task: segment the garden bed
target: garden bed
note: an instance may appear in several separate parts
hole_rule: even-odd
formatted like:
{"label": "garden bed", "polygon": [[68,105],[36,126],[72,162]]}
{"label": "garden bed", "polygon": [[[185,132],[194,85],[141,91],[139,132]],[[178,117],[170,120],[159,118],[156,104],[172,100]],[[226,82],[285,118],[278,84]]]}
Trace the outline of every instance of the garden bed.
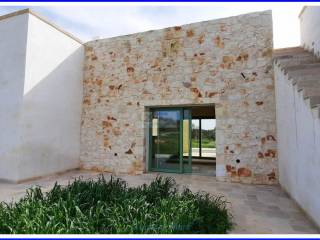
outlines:
{"label": "garden bed", "polygon": [[43,193],[39,187],[29,188],[25,197],[16,202],[0,204],[0,233],[25,233],[29,234],[36,233],[45,233],[62,234],[66,233],[83,234],[103,233],[107,234],[130,233],[139,234],[202,233],[227,233],[232,227],[231,217],[226,206],[226,202],[222,196],[211,196],[205,193],[194,193],[185,188],[180,192],[173,178],[158,177],[150,183],[137,187],[129,187],[125,181],[113,177],[108,181],[101,175],[98,179],[84,180],[80,178],[65,186],[56,184],[49,192]]}

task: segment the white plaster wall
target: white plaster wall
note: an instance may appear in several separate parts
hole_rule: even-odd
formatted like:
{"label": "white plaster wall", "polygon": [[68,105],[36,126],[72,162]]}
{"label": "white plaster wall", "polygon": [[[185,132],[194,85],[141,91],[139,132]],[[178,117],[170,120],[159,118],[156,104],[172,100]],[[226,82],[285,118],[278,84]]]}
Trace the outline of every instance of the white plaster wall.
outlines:
{"label": "white plaster wall", "polygon": [[281,71],[278,67],[275,67],[276,95],[277,128],[278,140],[279,177],[280,185],[285,189],[320,227],[320,203],[319,199],[320,193],[319,175],[320,169],[320,121],[318,117],[313,114],[307,101],[302,98],[302,93],[298,91]]}
{"label": "white plaster wall", "polygon": [[21,140],[19,147],[20,153],[22,156],[18,164],[18,180],[35,177],[79,167],[80,137],[80,127],[82,96],[82,71],[84,54],[82,45],[76,41],[33,15],[29,14],[28,36],[25,77],[25,82],[23,92],[23,103],[21,111],[21,120],[20,124]]}
{"label": "white plaster wall", "polygon": [[309,50],[313,50],[316,55],[320,56],[320,6],[307,6],[300,17],[301,39],[301,45],[305,47],[305,48]]}
{"label": "white plaster wall", "polygon": [[23,93],[25,69],[26,48],[28,24],[28,15],[26,14],[4,19],[0,21],[0,179],[15,179],[19,176],[16,170],[19,159],[19,151],[17,151],[17,143],[20,140],[18,128],[19,118],[23,100]]}

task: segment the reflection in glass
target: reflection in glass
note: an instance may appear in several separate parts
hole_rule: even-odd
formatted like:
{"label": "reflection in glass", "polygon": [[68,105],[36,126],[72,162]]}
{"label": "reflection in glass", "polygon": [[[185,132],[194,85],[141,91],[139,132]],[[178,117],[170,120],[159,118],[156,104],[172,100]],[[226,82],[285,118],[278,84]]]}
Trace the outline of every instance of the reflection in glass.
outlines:
{"label": "reflection in glass", "polygon": [[191,138],[192,144],[192,156],[197,157],[201,156],[200,155],[200,128],[199,130],[200,124],[200,120],[198,119],[193,119],[192,122],[192,140]]}
{"label": "reflection in glass", "polygon": [[[153,113],[153,123],[157,124],[157,134],[152,134],[152,168],[156,168],[160,170],[170,170],[178,172],[179,171],[180,139],[180,110],[160,110]],[[155,131],[153,128],[151,132]],[[157,118],[157,121],[154,120]]]}

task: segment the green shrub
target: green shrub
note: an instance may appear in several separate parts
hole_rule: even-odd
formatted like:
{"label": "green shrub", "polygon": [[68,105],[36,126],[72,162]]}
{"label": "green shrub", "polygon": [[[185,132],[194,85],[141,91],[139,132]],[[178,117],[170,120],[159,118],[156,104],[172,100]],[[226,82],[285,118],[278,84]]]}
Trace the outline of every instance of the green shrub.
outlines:
{"label": "green shrub", "polygon": [[216,197],[203,193],[193,193],[187,188],[179,193],[174,179],[158,177],[150,183],[134,188],[128,186],[124,180],[112,178],[107,182],[102,175],[96,180],[84,180],[80,178],[64,187],[56,183],[52,190],[44,194],[39,187],[29,188],[25,197],[18,201],[9,204],[2,202],[0,206],[0,233],[25,233],[29,234],[36,233],[57,233],[61,234],[66,233],[81,234],[106,233],[114,234],[123,233],[146,233],[153,234],[188,233],[225,233],[232,227],[231,218],[227,210],[225,200],[221,197]]}

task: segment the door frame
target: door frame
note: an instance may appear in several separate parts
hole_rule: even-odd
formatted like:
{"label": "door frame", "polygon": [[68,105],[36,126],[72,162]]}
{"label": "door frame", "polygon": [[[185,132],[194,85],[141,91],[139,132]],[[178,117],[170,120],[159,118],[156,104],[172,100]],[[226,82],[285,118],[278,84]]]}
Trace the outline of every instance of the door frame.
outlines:
{"label": "door frame", "polygon": [[[148,167],[149,171],[154,172],[180,173],[191,173],[192,171],[192,145],[191,141],[192,137],[191,130],[191,112],[190,108],[184,107],[150,107],[149,110],[150,113],[149,118],[149,128],[148,135],[149,133],[148,150],[149,154],[148,155]],[[152,130],[152,126],[153,112],[158,111],[178,111],[180,112],[179,127],[179,170],[163,169],[157,168],[153,168],[152,165],[152,156],[153,148]],[[183,126],[184,114],[184,110],[189,110],[190,112],[189,117],[188,115],[189,125],[189,138],[188,140],[189,144],[188,165],[191,169],[189,171],[185,171],[184,167],[183,158]]]}

